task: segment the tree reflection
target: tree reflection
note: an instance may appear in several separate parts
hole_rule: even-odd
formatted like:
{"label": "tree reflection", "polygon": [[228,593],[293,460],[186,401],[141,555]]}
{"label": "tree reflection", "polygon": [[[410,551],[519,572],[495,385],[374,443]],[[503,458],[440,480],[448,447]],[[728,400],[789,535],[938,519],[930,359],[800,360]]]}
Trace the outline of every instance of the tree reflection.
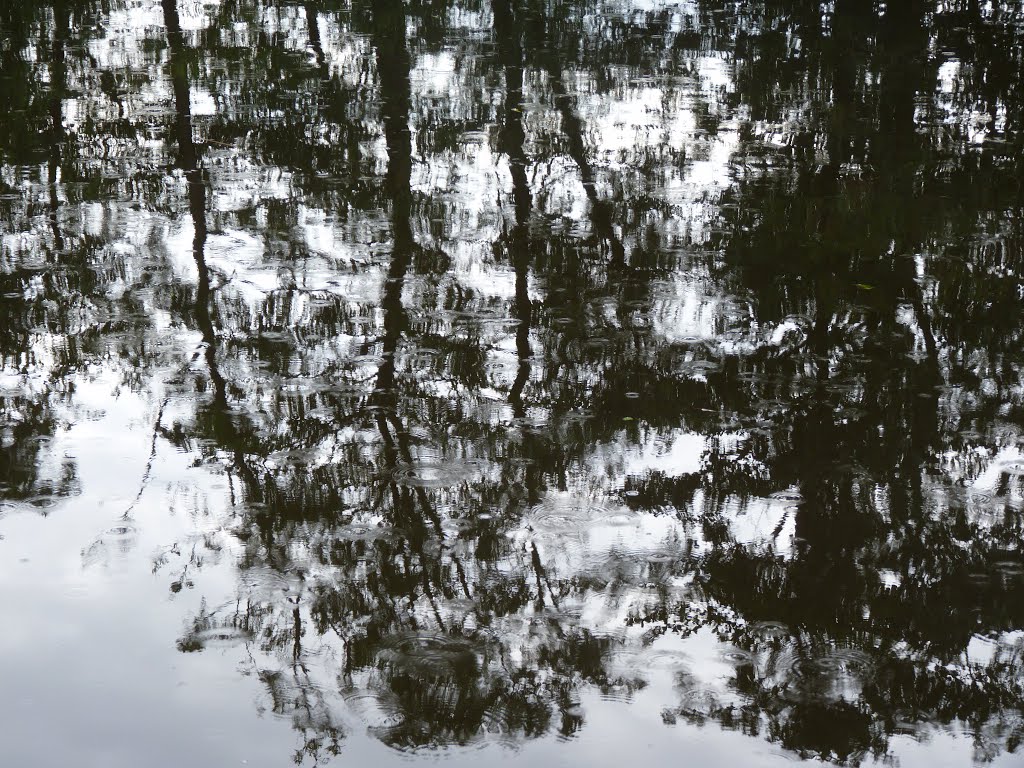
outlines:
{"label": "tree reflection", "polygon": [[[32,130],[3,116],[3,374],[22,378],[0,392],[4,500],[71,495],[77,486],[70,467],[57,487],[41,479],[47,436],[58,430],[57,401],[74,402],[73,371],[100,348],[125,366],[127,385],[143,391],[159,380],[192,408],[153,433],[230,476],[230,546],[238,552],[237,595],[208,595],[177,643],[182,653],[240,644],[266,692],[266,706],[302,732],[297,762],[339,754],[352,717],[396,749],[524,739],[585,728],[581,699],[590,690],[624,702],[670,683],[661,717],[743,731],[804,756],[849,763],[888,755],[893,735],[967,725],[980,761],[1018,748],[1022,732],[1021,608],[1020,309],[1020,73],[1007,63],[1022,41],[1012,8],[909,2],[874,8],[856,2],[665,5],[642,11],[620,2],[234,2],[196,14],[160,0],[163,37],[136,39],[141,65],[127,74],[84,53],[88,18],[105,19],[119,3],[66,2],[0,12],[5,97]],[[190,587],[208,541],[170,543],[161,561],[173,594]],[[142,217],[83,224],[90,204],[131,204]],[[175,265],[178,227],[190,220],[189,272]],[[138,105],[155,88],[167,103],[157,119]],[[77,347],[72,306],[93,312]],[[159,220],[137,251],[129,228]],[[147,352],[164,335],[180,339],[175,352]],[[145,280],[119,278],[149,259]],[[112,162],[132,167],[113,182]]]}

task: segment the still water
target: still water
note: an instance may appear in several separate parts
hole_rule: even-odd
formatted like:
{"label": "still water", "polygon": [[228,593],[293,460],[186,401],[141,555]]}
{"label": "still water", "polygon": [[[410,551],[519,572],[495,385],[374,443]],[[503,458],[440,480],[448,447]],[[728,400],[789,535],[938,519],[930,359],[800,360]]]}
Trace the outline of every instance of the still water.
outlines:
{"label": "still water", "polygon": [[1022,765],[1024,701],[1024,3],[962,0],[720,2],[716,0],[6,0],[0,4],[0,712],[0,765],[44,767],[415,765],[619,766],[639,761],[706,766],[773,766],[795,761],[894,766]]}

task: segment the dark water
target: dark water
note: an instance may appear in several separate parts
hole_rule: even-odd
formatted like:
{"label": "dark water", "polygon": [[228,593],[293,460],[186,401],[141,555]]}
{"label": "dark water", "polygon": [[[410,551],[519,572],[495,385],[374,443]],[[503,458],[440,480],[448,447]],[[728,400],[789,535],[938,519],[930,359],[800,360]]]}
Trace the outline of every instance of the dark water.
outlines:
{"label": "dark water", "polygon": [[543,0],[4,0],[0,5],[0,765],[7,766],[228,766],[448,764],[772,766],[799,759],[891,766],[1020,765],[1024,723],[1024,9],[1020,2]]}

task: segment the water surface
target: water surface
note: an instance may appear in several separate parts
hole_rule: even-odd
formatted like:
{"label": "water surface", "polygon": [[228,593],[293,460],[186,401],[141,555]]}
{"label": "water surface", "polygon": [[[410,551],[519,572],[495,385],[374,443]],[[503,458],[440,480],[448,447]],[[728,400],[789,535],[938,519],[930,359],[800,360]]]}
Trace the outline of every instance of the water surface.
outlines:
{"label": "water surface", "polygon": [[1019,765],[1024,728],[1024,7],[1020,3],[590,0],[49,0],[0,6],[0,607],[0,762],[14,766],[451,765],[617,766],[641,761],[771,767],[794,761],[911,766]]}

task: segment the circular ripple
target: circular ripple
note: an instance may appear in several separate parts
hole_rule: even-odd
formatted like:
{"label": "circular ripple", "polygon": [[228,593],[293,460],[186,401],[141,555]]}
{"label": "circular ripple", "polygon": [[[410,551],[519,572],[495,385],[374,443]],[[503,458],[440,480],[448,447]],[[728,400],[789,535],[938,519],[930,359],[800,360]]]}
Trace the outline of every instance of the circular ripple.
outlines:
{"label": "circular ripple", "polygon": [[352,523],[338,528],[336,532],[339,538],[352,541],[372,541],[390,536],[393,531],[390,529],[380,525],[359,523]]}
{"label": "circular ripple", "polygon": [[641,513],[626,506],[621,506],[613,507],[600,505],[589,507],[591,518],[594,522],[611,526],[627,526],[636,524],[642,517]]}
{"label": "circular ripple", "polygon": [[872,666],[871,657],[866,653],[857,649],[847,648],[831,648],[795,661],[792,666],[792,671],[795,676],[802,678],[819,678],[836,679],[854,677],[862,677],[870,673]]}
{"label": "circular ripple", "polygon": [[444,677],[475,668],[476,656],[470,642],[461,637],[438,633],[408,633],[387,638],[384,643],[384,648],[378,655],[378,660],[385,666],[395,670],[412,674],[439,677]]}
{"label": "circular ripple", "polygon": [[409,487],[428,488],[441,488],[455,486],[478,475],[482,463],[474,461],[455,461],[427,460],[409,464],[402,464],[393,469],[392,476],[398,484]]}
{"label": "circular ripple", "polygon": [[514,427],[528,433],[537,434],[542,434],[548,426],[548,419],[541,417],[524,416],[519,418],[512,419],[510,423]]}
{"label": "circular ripple", "polygon": [[472,531],[477,527],[477,521],[471,518],[446,518],[441,523],[442,530],[447,534],[451,536],[456,537],[464,533]]}
{"label": "circular ripple", "polygon": [[721,365],[716,362],[708,360],[697,360],[686,363],[682,366],[684,372],[700,375],[717,372],[721,370]]}
{"label": "circular ripple", "polygon": [[622,513],[623,509],[611,509],[601,505],[583,501],[545,500],[531,508],[526,520],[534,530],[552,533],[581,531],[595,521],[603,519],[614,519],[617,514]]}
{"label": "circular ripple", "polygon": [[754,665],[755,659],[753,654],[747,651],[736,648],[725,648],[720,653],[720,658],[727,663],[737,667],[742,667]]}
{"label": "circular ripple", "polygon": [[136,535],[137,531],[135,527],[127,524],[120,524],[112,527],[105,532],[104,538],[111,540],[125,539],[132,538]]}
{"label": "circular ripple", "polygon": [[404,716],[399,712],[395,712],[389,707],[375,694],[369,691],[354,689],[349,689],[342,692],[342,696],[349,707],[366,726],[371,730],[396,728],[405,722]]}
{"label": "circular ripple", "polygon": [[646,562],[653,564],[671,564],[681,559],[681,554],[667,551],[655,551],[646,555]]}
{"label": "circular ripple", "polygon": [[769,498],[792,503],[801,503],[804,499],[803,497],[799,492],[790,490],[786,490],[780,491],[771,494]]}
{"label": "circular ripple", "polygon": [[530,521],[531,528],[538,531],[552,533],[580,531],[588,521],[572,514],[567,512],[549,512],[533,516]]}
{"label": "circular ripple", "polygon": [[498,745],[506,749],[518,749],[520,745],[513,721],[512,713],[498,702],[484,711],[481,718],[479,729],[479,734],[483,741],[481,746],[493,744]]}
{"label": "circular ripple", "polygon": [[891,722],[894,733],[915,736],[922,730],[922,724],[919,714],[911,710],[897,710],[893,713]]}
{"label": "circular ripple", "polygon": [[430,488],[442,487],[447,484],[447,479],[444,466],[436,463],[419,463],[415,465],[403,465],[398,467],[393,471],[392,476],[397,483],[404,486]]}
{"label": "circular ripple", "polygon": [[779,640],[787,638],[790,634],[788,626],[781,622],[769,621],[761,621],[751,624],[749,627],[751,634],[760,639],[767,640]]}
{"label": "circular ripple", "polygon": [[1003,557],[992,562],[992,569],[1003,576],[1016,578],[1024,575],[1024,559],[1017,557]]}
{"label": "circular ripple", "polygon": [[82,552],[83,564],[87,566],[103,564],[108,564],[113,560],[129,553],[136,542],[138,535],[134,526],[124,522],[120,522],[100,535],[87,547]]}
{"label": "circular ripple", "polygon": [[491,375],[515,375],[518,371],[520,363],[515,359],[493,359],[486,362],[483,367],[486,372]]}
{"label": "circular ripple", "polygon": [[189,638],[197,642],[201,648],[218,647],[227,647],[248,642],[254,638],[250,631],[231,626],[211,627],[202,629],[190,634]]}
{"label": "circular ripple", "polygon": [[679,712],[683,715],[706,717],[713,716],[722,711],[739,707],[744,703],[741,697],[734,691],[707,686],[696,686],[682,692],[680,697]]}

